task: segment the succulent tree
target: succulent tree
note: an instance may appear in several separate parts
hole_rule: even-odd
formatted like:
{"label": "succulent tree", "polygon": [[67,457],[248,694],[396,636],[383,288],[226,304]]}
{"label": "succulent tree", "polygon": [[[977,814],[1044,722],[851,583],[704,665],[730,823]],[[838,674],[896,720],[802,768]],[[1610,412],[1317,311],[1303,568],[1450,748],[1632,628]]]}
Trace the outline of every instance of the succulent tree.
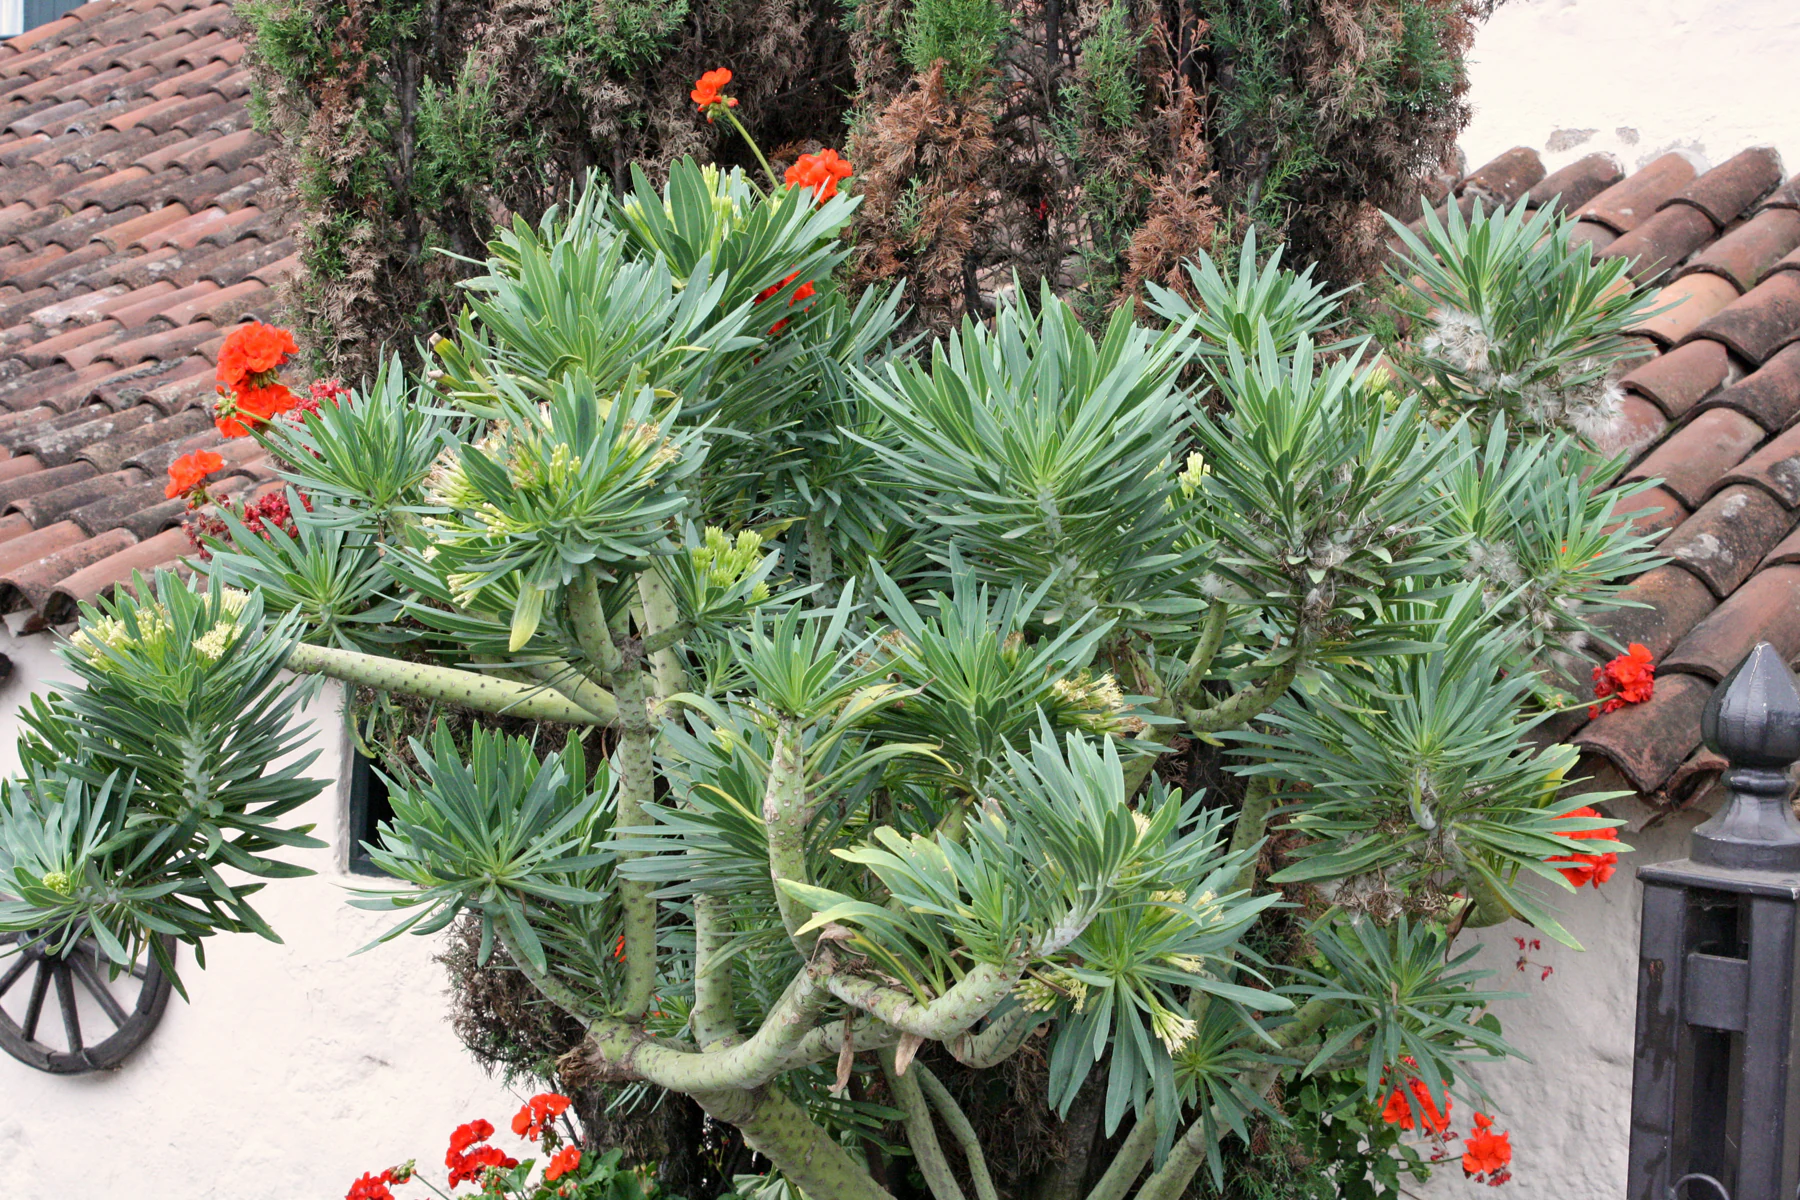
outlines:
{"label": "succulent tree", "polygon": [[[225,523],[200,584],[164,577],[90,610],[64,652],[86,687],[34,710],[26,771],[0,805],[0,923],[69,938],[91,931],[119,963],[151,936],[265,927],[216,866],[275,875],[265,850],[303,838],[277,819],[314,786],[263,768],[288,746],[275,665],[482,715],[471,734],[440,725],[389,762],[394,812],[369,854],[395,882],[355,901],[402,917],[387,937],[475,921],[481,949],[587,1030],[563,1074],[691,1097],[811,1200],[876,1200],[909,1168],[935,1200],[993,1200],[1030,1182],[995,1179],[978,1125],[931,1063],[985,1072],[1028,1049],[1043,1058],[1054,1112],[1095,1104],[1106,1160],[1081,1145],[1037,1183],[1054,1195],[1170,1200],[1310,1081],[1343,1080],[1317,1121],[1436,1114],[1450,1090],[1479,1098],[1465,1064],[1507,1053],[1458,930],[1517,916],[1565,942],[1552,896],[1571,887],[1558,864],[1616,826],[1563,787],[1574,753],[1527,737],[1565,698],[1541,668],[1582,641],[1646,546],[1578,476],[1606,465],[1577,435],[1468,395],[1477,379],[1389,371],[1308,274],[1256,259],[1194,263],[1189,295],[1157,291],[1150,325],[1120,309],[1096,335],[1054,294],[1018,294],[931,346],[893,345],[900,296],[838,287],[855,200],[681,162],[662,188],[590,186],[539,221],[502,232],[428,373],[390,365],[347,400],[257,431],[288,467],[294,533]],[[1171,784],[1156,768],[1172,752],[1214,754],[1239,783],[1212,793]],[[1531,287],[1543,248],[1515,237],[1490,286]],[[1593,343],[1643,308],[1590,288]],[[534,721],[576,730],[557,752],[513,731]],[[1278,918],[1301,933],[1287,945],[1260,934]]]}

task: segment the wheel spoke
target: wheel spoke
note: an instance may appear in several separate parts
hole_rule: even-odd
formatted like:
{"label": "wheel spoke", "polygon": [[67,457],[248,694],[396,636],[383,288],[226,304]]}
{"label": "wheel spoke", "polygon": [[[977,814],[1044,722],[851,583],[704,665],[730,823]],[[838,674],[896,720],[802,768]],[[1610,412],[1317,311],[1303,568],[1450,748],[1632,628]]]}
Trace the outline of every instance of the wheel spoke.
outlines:
{"label": "wheel spoke", "polygon": [[76,976],[101,1007],[116,1028],[124,1024],[127,1015],[107,987],[105,981],[98,973],[95,967],[84,960],[78,959],[71,962]]}
{"label": "wheel spoke", "polygon": [[50,981],[49,963],[39,960],[39,969],[33,981],[32,990],[21,1027],[24,1039],[29,1042],[36,1040],[37,1028]]}
{"label": "wheel spoke", "polygon": [[55,976],[59,1003],[70,1054],[80,1055],[84,1047],[71,971],[67,962],[58,964]]}
{"label": "wheel spoke", "polygon": [[26,971],[33,960],[20,953],[12,965],[0,979],[0,996],[3,996]]}

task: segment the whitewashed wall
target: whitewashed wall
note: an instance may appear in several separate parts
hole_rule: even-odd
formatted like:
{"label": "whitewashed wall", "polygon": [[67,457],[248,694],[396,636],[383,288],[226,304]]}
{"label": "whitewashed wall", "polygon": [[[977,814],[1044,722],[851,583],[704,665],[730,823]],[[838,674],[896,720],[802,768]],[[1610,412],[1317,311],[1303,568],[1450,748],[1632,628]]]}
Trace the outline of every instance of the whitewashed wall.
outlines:
{"label": "whitewashed wall", "polygon": [[1478,35],[1471,57],[1473,119],[1462,140],[1471,169],[1518,144],[1539,149],[1551,170],[1597,149],[1613,152],[1630,171],[1670,149],[1686,149],[1714,165],[1752,145],[1775,145],[1791,173],[1800,169],[1800,4],[1793,0],[1506,0]]}
{"label": "whitewashed wall", "polygon": [[[1495,1006],[1508,1039],[1532,1061],[1510,1060],[1473,1071],[1491,1095],[1497,1129],[1509,1130],[1514,1151],[1514,1181],[1502,1189],[1520,1197],[1560,1197],[1566,1200],[1624,1200],[1634,1027],[1639,916],[1642,890],[1635,877],[1636,867],[1686,856],[1689,832],[1704,818],[1699,813],[1672,817],[1650,830],[1631,831],[1650,816],[1640,805],[1617,805],[1613,814],[1632,823],[1618,835],[1635,852],[1621,857],[1621,869],[1600,889],[1584,888],[1576,896],[1554,895],[1562,921],[1585,949],[1573,952],[1514,922],[1485,931],[1473,940],[1483,947],[1475,965],[1500,972],[1490,986],[1523,994]],[[1470,1200],[1502,1194],[1464,1179],[1458,1164],[1443,1166],[1422,1193],[1435,1200]],[[1543,949],[1528,952],[1534,966],[1517,972],[1517,937],[1540,940]],[[1466,1132],[1471,1126],[1469,1107],[1459,1101],[1452,1109],[1452,1128]],[[1543,965],[1554,969],[1549,979],[1541,979]]]}
{"label": "whitewashed wall", "polygon": [[[258,906],[286,942],[278,946],[246,934],[211,939],[207,969],[185,972],[192,1003],[176,998],[147,1044],[116,1073],[52,1078],[0,1054],[0,1153],[7,1196],[112,1200],[335,1200],[359,1174],[416,1157],[441,1180],[441,1159],[450,1129],[476,1116],[486,1117],[505,1133],[519,1101],[472,1063],[448,1027],[444,970],[432,961],[437,940],[412,938],[350,958],[385,926],[383,917],[346,906],[338,777],[342,760],[341,693],[332,687],[308,709],[321,757],[313,773],[335,782],[295,820],[314,823],[333,847],[294,855],[318,876],[270,884]],[[0,633],[0,649],[16,662],[13,677],[0,691],[0,771],[15,769],[16,709],[27,691],[62,674],[44,634],[13,640]]]}

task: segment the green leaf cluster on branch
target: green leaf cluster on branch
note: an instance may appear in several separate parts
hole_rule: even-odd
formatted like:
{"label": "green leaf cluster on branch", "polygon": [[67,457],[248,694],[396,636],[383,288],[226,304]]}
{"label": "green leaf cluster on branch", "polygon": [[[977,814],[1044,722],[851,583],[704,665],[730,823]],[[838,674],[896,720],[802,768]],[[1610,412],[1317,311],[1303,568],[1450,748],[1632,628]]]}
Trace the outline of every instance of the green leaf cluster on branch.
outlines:
{"label": "green leaf cluster on branch", "polygon": [[[1553,678],[1648,549],[1578,475],[1607,461],[1567,431],[1523,430],[1447,381],[1378,370],[1317,284],[1274,265],[1195,263],[1196,303],[1165,293],[1154,328],[1120,310],[1097,338],[1047,289],[925,348],[894,344],[897,293],[845,294],[839,269],[856,204],[681,162],[659,192],[641,174],[618,196],[603,184],[498,237],[432,372],[391,365],[348,402],[258,434],[288,466],[298,535],[260,538],[234,526],[201,591],[169,579],[89,613],[67,652],[85,690],[41,703],[0,819],[0,926],[99,938],[117,962],[156,932],[189,940],[261,923],[214,865],[279,875],[264,852],[305,838],[273,823],[316,789],[273,761],[292,746],[277,665],[491,716],[585,728],[552,755],[498,729],[421,737],[389,764],[396,807],[370,857],[401,886],[357,899],[403,915],[388,937],[473,919],[481,942],[588,1032],[564,1073],[689,1096],[813,1200],[876,1200],[898,1156],[869,1130],[883,1096],[933,1200],[997,1196],[977,1128],[930,1063],[986,1071],[1033,1046],[1060,1115],[1096,1094],[1098,1129],[1124,1143],[1074,1184],[1096,1200],[1172,1200],[1254,1122],[1280,1120],[1277,1090],[1350,1074],[1338,1111],[1370,1115],[1403,1079],[1479,1097],[1465,1065],[1507,1052],[1455,930],[1517,916],[1564,940],[1549,894],[1570,884],[1549,860],[1613,825],[1560,792],[1573,754],[1526,740],[1560,700]],[[1176,738],[1214,743],[1249,786],[1243,803],[1171,786],[1151,770]],[[1542,373],[1586,359],[1643,305],[1604,307]],[[1260,954],[1255,933],[1301,898],[1312,905],[1299,951]],[[1513,281],[1539,248],[1512,240]]]}

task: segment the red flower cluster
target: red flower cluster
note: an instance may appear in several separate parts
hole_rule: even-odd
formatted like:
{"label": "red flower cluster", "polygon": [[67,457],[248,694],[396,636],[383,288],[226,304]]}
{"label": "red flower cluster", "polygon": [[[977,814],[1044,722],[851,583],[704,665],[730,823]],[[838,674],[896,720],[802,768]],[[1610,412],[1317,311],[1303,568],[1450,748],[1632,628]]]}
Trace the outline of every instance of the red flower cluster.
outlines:
{"label": "red flower cluster", "polygon": [[547,1182],[552,1182],[577,1169],[581,1161],[582,1153],[578,1147],[567,1146],[557,1152],[546,1165],[543,1178]]}
{"label": "red flower cluster", "polygon": [[[754,302],[759,304],[775,296],[798,276],[800,272],[796,270],[777,283],[765,289],[757,295]],[[789,301],[790,307],[802,300],[809,299],[817,293],[813,281],[808,281],[795,290]],[[769,336],[777,335],[789,322],[790,318],[783,318],[770,327]]]}
{"label": "red flower cluster", "polygon": [[1444,1108],[1440,1114],[1428,1089],[1422,1080],[1415,1078],[1407,1081],[1404,1089],[1397,1087],[1391,1092],[1382,1112],[1384,1122],[1397,1126],[1404,1131],[1412,1130],[1415,1122],[1414,1105],[1409,1103],[1406,1092],[1410,1091],[1417,1108],[1423,1131],[1436,1135],[1442,1135],[1448,1131],[1451,1102],[1447,1094],[1444,1098]]}
{"label": "red flower cluster", "polygon": [[530,1098],[514,1117],[511,1124],[515,1134],[535,1141],[540,1138],[546,1126],[568,1109],[571,1102],[568,1097],[557,1094],[540,1094]]}
{"label": "red flower cluster", "polygon": [[837,195],[837,182],[852,175],[853,166],[833,149],[823,149],[817,154],[802,154],[784,174],[784,182],[791,187],[800,187],[815,190],[817,202],[822,203]]}
{"label": "red flower cluster", "polygon": [[359,1179],[353,1182],[345,1200],[395,1200],[388,1185],[397,1182],[392,1168],[382,1171],[380,1177],[366,1173]]}
{"label": "red flower cluster", "polygon": [[[249,532],[271,539],[273,529],[292,537],[298,533],[291,507],[284,493],[271,492],[245,506],[237,515]],[[210,512],[190,513],[184,528],[190,544],[203,561],[210,561],[211,554],[203,539],[226,540],[230,535],[230,529],[222,518]],[[312,511],[310,500],[302,493],[301,500],[306,511]]]}
{"label": "red flower cluster", "polygon": [[1512,1157],[1508,1132],[1492,1133],[1492,1118],[1477,1112],[1474,1116],[1476,1130],[1464,1139],[1465,1151],[1461,1161],[1466,1175],[1492,1186],[1499,1186],[1511,1178],[1509,1167]]}
{"label": "red flower cluster", "polygon": [[223,458],[216,452],[201,450],[176,458],[170,465],[168,471],[170,481],[165,490],[165,496],[170,499],[189,495],[202,485],[206,477],[222,468],[224,464]]}
{"label": "red flower cluster", "polygon": [[1589,707],[1589,718],[1612,712],[1629,704],[1641,703],[1652,698],[1654,687],[1654,665],[1651,653],[1643,644],[1630,643],[1628,652],[1593,670],[1595,697],[1604,703]]}
{"label": "red flower cluster", "polygon": [[[1552,856],[1545,861],[1572,863],[1569,867],[1560,868],[1562,874],[1576,888],[1590,885],[1596,888],[1610,879],[1615,872],[1618,859],[1617,853],[1590,854],[1578,852],[1573,854]],[[1595,829],[1562,835],[1576,840],[1597,839],[1612,841],[1614,837],[1611,829]],[[1601,818],[1602,814],[1590,807],[1581,807],[1566,813],[1563,817]]]}
{"label": "red flower cluster", "polygon": [[450,1169],[448,1182],[452,1189],[464,1182],[477,1180],[490,1168],[509,1169],[518,1165],[516,1160],[507,1156],[497,1147],[482,1144],[493,1134],[494,1128],[490,1122],[479,1119],[460,1126],[452,1133],[444,1164]]}
{"label": "red flower cluster", "polygon": [[217,391],[222,399],[216,407],[216,425],[226,437],[246,436],[254,424],[265,422],[295,406],[296,396],[276,378],[277,372],[299,348],[288,330],[253,321],[235,327],[220,348],[216,372]]}
{"label": "red flower cluster", "polygon": [[726,97],[721,94],[723,88],[730,84],[733,76],[729,69],[718,68],[704,72],[689,95],[701,112],[705,113],[709,122],[713,120],[713,110],[717,105],[732,108],[739,104],[735,97]]}

